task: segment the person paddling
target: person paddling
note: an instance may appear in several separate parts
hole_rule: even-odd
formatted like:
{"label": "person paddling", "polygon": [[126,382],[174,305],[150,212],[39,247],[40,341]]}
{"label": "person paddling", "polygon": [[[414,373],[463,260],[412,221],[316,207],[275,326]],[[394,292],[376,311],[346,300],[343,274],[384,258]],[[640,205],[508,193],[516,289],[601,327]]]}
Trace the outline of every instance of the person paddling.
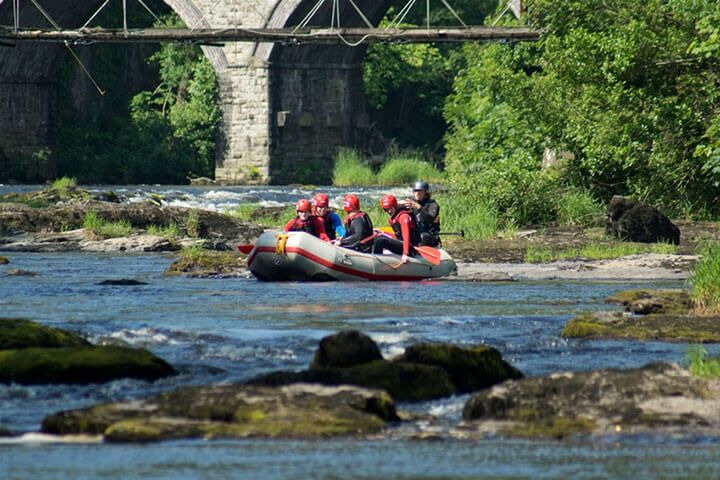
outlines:
{"label": "person paddling", "polygon": [[413,190],[414,200],[406,200],[400,203],[412,209],[420,236],[420,244],[434,247],[440,245],[440,206],[431,196],[429,184],[423,180],[418,180],[414,185]]}
{"label": "person paddling", "polygon": [[322,220],[327,235],[331,240],[335,240],[336,238],[345,236],[346,232],[343,223],[338,214],[331,210],[329,206],[329,198],[327,194],[319,193],[313,197],[314,209],[313,214]]}
{"label": "person paddling", "polygon": [[329,242],[330,240],[325,230],[322,220],[312,214],[312,206],[310,201],[306,199],[300,199],[297,203],[296,208],[297,216],[289,221],[283,230],[287,232],[294,231],[302,231],[318,237],[323,240]]}
{"label": "person paddling", "polygon": [[[337,241],[340,246],[364,252],[370,251],[372,244],[371,239],[366,240],[373,235],[373,226],[370,217],[364,212],[360,210],[360,203],[357,196],[351,194],[344,197],[343,208],[347,215],[345,218],[344,225],[346,233],[342,238]],[[367,240],[363,243],[360,241]]]}
{"label": "person paddling", "polygon": [[383,235],[376,238],[373,243],[373,253],[382,253],[383,249],[387,249],[396,254],[402,254],[401,263],[405,264],[409,262],[410,256],[414,255],[414,246],[419,245],[420,241],[420,236],[411,211],[399,208],[397,200],[395,196],[388,194],[381,198],[381,206],[385,212],[389,215],[389,222],[397,239],[393,239]]}

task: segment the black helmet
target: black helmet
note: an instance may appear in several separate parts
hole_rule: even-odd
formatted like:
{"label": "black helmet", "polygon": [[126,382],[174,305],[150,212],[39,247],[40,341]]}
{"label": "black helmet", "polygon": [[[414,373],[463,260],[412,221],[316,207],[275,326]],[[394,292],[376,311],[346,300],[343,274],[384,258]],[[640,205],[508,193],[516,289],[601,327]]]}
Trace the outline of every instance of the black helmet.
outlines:
{"label": "black helmet", "polygon": [[429,191],[429,184],[423,180],[419,180],[415,182],[413,189],[413,191],[423,190],[424,191]]}

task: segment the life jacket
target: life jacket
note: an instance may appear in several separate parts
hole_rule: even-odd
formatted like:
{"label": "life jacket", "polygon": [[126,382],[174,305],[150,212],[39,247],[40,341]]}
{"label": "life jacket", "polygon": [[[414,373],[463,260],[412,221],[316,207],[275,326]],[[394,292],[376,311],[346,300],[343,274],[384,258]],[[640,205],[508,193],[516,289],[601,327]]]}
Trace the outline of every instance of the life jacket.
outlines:
{"label": "life jacket", "polygon": [[332,221],[331,217],[331,213],[329,210],[326,215],[320,218],[323,222],[324,227],[327,235],[332,240],[336,239],[336,235],[335,226]]}
{"label": "life jacket", "polygon": [[404,209],[399,209],[389,220],[389,222],[397,239],[403,241],[401,225],[399,221],[402,216],[405,215],[409,218],[410,242],[413,245],[419,245],[421,240],[419,231],[418,231],[414,217],[411,211]]}
{"label": "life jacket", "polygon": [[314,236],[320,236],[315,227],[315,216],[310,215],[306,221],[302,221],[299,217],[296,217],[292,226],[289,231],[300,231],[308,233]]}
{"label": "life jacket", "polygon": [[439,215],[437,215],[433,218],[432,222],[427,223],[422,221],[422,217],[420,213],[428,204],[433,203],[438,203],[430,197],[426,197],[423,201],[419,202],[421,208],[416,211],[414,218],[417,227],[420,232],[426,232],[431,234],[435,236],[439,236],[440,230],[440,224]]}
{"label": "life jacket", "polygon": [[352,213],[348,214],[345,219],[344,224],[346,231],[346,237],[356,232],[351,231],[351,224],[354,219],[358,218],[362,218],[363,226],[363,236],[367,236],[372,235],[373,229],[372,223],[369,217],[366,213],[362,211]]}

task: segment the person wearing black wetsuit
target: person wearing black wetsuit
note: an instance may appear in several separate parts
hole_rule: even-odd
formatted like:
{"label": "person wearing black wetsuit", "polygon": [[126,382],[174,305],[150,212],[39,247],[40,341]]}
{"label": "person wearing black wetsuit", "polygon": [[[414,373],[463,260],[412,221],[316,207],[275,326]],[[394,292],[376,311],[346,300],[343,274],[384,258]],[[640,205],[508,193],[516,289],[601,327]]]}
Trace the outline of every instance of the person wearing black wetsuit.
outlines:
{"label": "person wearing black wetsuit", "polygon": [[414,200],[406,200],[403,204],[412,209],[420,236],[421,245],[433,246],[434,247],[440,245],[440,221],[439,217],[440,207],[438,203],[432,198],[429,189],[429,184],[423,180],[419,180],[414,185],[413,192]]}
{"label": "person wearing black wetsuit", "polygon": [[370,217],[364,212],[360,210],[360,203],[358,197],[354,195],[348,195],[344,198],[343,207],[347,215],[344,222],[344,226],[346,234],[338,242],[340,246],[364,252],[369,252],[372,246],[373,234],[373,226]]}

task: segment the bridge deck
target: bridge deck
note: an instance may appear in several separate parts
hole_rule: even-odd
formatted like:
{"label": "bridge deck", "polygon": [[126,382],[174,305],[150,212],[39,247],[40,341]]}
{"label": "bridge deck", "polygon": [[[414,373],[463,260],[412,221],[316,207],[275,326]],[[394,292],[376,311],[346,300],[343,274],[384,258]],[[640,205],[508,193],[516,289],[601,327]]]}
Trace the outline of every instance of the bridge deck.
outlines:
{"label": "bridge deck", "polygon": [[418,43],[441,42],[504,41],[531,41],[539,39],[541,32],[536,30],[522,27],[479,27],[457,28],[398,28],[390,29],[368,28],[298,28],[294,29],[242,28],[210,29],[109,29],[97,28],[77,30],[16,29],[0,26],[0,45],[20,41],[68,42],[72,44],[93,43],[141,43],[186,42],[216,44],[228,42],[255,42],[310,43]]}

